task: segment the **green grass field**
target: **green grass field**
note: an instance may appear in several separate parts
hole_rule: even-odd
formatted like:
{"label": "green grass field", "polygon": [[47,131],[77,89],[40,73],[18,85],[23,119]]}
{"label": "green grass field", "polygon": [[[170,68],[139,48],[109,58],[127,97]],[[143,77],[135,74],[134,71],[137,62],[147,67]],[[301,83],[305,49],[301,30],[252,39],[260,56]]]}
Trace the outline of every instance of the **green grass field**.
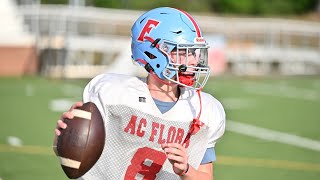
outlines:
{"label": "green grass field", "polygon": [[[228,128],[224,136],[216,145],[217,161],[214,168],[215,179],[222,180],[231,180],[235,179],[244,180],[265,180],[270,179],[289,180],[320,180],[320,152],[319,148],[320,140],[320,77],[313,77],[235,77],[225,76],[213,78],[209,81],[204,91],[211,93],[220,100],[225,107],[228,121],[268,129],[270,133],[261,136],[275,135],[274,131],[314,140],[313,143],[306,144],[307,140],[293,141],[292,146],[285,142],[281,142],[279,137],[273,140],[267,140],[259,137],[245,135],[245,132],[236,132]],[[51,149],[55,125],[60,116],[61,112],[52,110],[55,106],[55,102],[65,102],[65,107],[69,106],[68,102],[73,102],[81,99],[81,91],[88,80],[74,81],[67,81],[47,79],[36,77],[24,77],[22,78],[0,78],[0,112],[1,116],[0,135],[0,179],[4,180],[67,179]],[[18,137],[22,142],[22,146],[17,147],[7,144],[10,136]]]}

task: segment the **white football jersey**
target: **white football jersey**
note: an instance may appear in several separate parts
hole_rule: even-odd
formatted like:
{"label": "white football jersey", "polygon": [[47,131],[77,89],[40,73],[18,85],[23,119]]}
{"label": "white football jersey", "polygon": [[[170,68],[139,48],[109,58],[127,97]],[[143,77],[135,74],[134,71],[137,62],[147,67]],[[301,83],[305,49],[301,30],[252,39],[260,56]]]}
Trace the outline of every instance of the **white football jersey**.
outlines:
{"label": "white football jersey", "polygon": [[[170,179],[181,179],[173,171],[172,167],[161,147],[161,143],[168,143],[173,142],[182,144],[189,130],[190,124],[200,111],[200,106],[198,94],[195,90],[187,88],[181,88],[181,94],[176,104],[167,112],[162,114],[155,104],[146,84],[144,80],[131,76],[115,74],[102,74],[91,80],[84,90],[83,101],[86,102],[90,101],[95,103],[98,107],[104,120],[106,133],[105,146],[101,156],[97,162],[82,178],[91,180],[100,179],[161,179],[165,180]],[[209,94],[201,92],[202,107],[202,111],[200,119],[204,124],[196,134],[191,136],[189,143],[184,145],[187,149],[190,165],[197,169],[199,166],[207,148],[214,146],[218,138],[220,138],[224,132],[225,126],[225,113],[221,103]]]}

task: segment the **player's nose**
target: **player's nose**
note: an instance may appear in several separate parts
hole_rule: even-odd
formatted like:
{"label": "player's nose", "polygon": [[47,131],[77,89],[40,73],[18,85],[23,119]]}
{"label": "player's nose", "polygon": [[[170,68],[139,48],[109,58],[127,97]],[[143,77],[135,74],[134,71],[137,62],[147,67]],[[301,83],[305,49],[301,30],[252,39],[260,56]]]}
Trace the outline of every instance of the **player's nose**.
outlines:
{"label": "player's nose", "polygon": [[197,65],[196,58],[193,56],[189,56],[188,59],[188,66],[196,66]]}

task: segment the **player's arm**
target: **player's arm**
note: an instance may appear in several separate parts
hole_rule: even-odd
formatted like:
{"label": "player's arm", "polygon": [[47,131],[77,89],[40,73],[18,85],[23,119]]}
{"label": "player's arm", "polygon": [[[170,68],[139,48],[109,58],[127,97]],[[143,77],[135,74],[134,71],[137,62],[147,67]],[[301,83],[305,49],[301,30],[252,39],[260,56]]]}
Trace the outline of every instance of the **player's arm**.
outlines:
{"label": "player's arm", "polygon": [[57,138],[61,133],[59,129],[61,128],[63,129],[67,128],[67,124],[63,122],[63,119],[67,118],[68,119],[73,119],[74,116],[73,115],[71,111],[76,108],[79,107],[80,107],[84,104],[81,102],[77,102],[73,105],[72,105],[70,109],[69,110],[69,111],[63,113],[60,119],[60,120],[57,121],[57,125],[55,130],[55,134],[53,142],[53,150],[57,156],[57,151],[56,147],[57,142]]}
{"label": "player's arm", "polygon": [[215,114],[216,118],[214,118],[221,121],[214,121],[216,122],[220,122],[212,127],[216,127],[210,132],[210,140],[209,144],[198,170],[197,170],[190,166],[188,172],[183,176],[181,176],[181,179],[185,179],[186,180],[199,178],[200,179],[208,179],[212,180],[214,178],[213,171],[213,163],[216,159],[216,157],[214,147],[218,139],[220,139],[223,134],[224,134],[225,128],[225,118],[226,120],[224,108],[220,102],[216,101],[215,106],[216,106],[215,110]]}

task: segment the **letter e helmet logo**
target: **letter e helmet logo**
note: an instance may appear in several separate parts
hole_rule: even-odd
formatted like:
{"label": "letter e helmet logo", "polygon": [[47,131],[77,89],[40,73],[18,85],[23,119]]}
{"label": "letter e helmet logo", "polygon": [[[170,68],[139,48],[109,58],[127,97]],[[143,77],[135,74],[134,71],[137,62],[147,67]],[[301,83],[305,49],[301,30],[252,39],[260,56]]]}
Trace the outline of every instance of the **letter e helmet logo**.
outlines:
{"label": "letter e helmet logo", "polygon": [[149,33],[153,30],[152,29],[157,27],[159,23],[160,22],[152,19],[148,19],[147,23],[144,26],[137,40],[139,41],[143,41],[145,36],[148,34],[151,34]]}

